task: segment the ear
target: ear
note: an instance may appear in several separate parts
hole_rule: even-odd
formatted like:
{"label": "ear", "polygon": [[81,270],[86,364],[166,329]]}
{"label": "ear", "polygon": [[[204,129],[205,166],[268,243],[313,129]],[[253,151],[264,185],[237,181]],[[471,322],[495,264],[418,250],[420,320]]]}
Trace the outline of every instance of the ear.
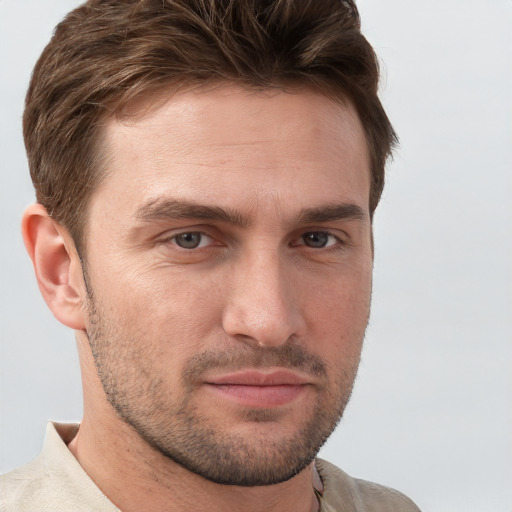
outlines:
{"label": "ear", "polygon": [[23,213],[22,232],[26,248],[33,264],[40,291],[45,301],[56,318],[65,325],[76,330],[81,330],[85,329],[83,310],[82,306],[86,296],[81,262],[72,239],[67,230],[50,217],[45,208],[39,204],[32,204]]}

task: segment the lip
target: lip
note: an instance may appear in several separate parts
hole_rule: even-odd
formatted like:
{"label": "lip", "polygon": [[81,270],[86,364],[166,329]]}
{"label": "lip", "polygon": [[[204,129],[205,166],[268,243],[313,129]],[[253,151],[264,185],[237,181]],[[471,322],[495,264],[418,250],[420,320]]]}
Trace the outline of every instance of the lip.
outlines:
{"label": "lip", "polygon": [[228,374],[207,378],[204,385],[217,395],[235,402],[240,405],[247,407],[262,408],[270,408],[282,406],[291,403],[304,393],[311,383],[305,376],[289,370],[280,369],[271,371],[251,370],[244,370]]}
{"label": "lip", "polygon": [[304,385],[309,382],[306,377],[298,373],[284,369],[278,369],[269,371],[253,370],[243,370],[223,375],[210,377],[206,379],[207,384],[222,385],[226,385],[230,384],[235,385],[258,386]]}

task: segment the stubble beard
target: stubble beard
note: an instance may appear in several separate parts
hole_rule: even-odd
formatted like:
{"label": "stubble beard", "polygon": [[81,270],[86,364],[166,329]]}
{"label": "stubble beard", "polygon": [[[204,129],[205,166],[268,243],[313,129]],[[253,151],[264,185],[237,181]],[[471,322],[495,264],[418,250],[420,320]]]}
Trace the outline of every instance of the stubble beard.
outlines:
{"label": "stubble beard", "polygon": [[[97,370],[107,399],[122,421],[131,427],[149,446],[184,468],[208,480],[219,484],[243,486],[262,486],[283,482],[298,474],[311,463],[340,420],[350,397],[359,361],[352,361],[347,371],[339,373],[336,382],[328,382],[327,363],[293,343],[271,348],[251,348],[241,343],[239,349],[221,352],[214,351],[200,353],[188,360],[180,375],[181,391],[169,389],[153,366],[151,354],[142,340],[126,336],[118,324],[100,314],[91,293],[89,293],[87,334]],[[316,377],[317,381],[323,383],[309,417],[294,432],[275,439],[262,435],[247,435],[219,428],[193,403],[194,393],[204,372],[211,369],[234,370],[245,368],[266,368],[276,366],[300,370]],[[247,408],[240,411],[240,419],[257,427],[268,423],[270,433],[280,416],[279,410]]]}

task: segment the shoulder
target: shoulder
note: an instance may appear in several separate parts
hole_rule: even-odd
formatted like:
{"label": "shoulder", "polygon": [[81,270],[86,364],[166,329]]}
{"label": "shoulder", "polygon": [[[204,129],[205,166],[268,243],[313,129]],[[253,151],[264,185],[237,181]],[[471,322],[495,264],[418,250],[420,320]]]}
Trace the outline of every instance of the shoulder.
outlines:
{"label": "shoulder", "polygon": [[88,512],[92,510],[104,512],[120,512],[96,486],[84,471],[66,446],[66,439],[76,430],[77,426],[50,423],[47,428],[44,446],[42,451],[38,457],[26,465],[0,476],[0,512],[70,512]]}
{"label": "shoulder", "polygon": [[120,512],[117,508],[107,499],[83,471],[79,473],[71,468],[70,472],[66,474],[70,467],[64,464],[58,472],[48,464],[46,458],[41,455],[26,465],[0,476],[0,512],[70,512],[89,512],[93,510],[104,512]]}
{"label": "shoulder", "polygon": [[324,484],[324,494],[322,502],[322,512],[421,512],[411,499],[394,489],[364,480],[353,478],[329,462],[319,459],[315,463]]}
{"label": "shoulder", "polygon": [[28,511],[33,504],[32,499],[33,495],[40,495],[45,486],[42,484],[45,477],[44,464],[41,455],[34,460],[26,465],[0,476],[0,512],[21,511]]}

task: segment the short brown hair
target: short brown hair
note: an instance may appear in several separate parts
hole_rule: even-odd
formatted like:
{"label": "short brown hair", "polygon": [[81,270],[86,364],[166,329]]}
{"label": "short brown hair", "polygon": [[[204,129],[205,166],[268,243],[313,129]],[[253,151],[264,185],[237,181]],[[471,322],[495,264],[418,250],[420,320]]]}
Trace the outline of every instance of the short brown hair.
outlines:
{"label": "short brown hair", "polygon": [[370,210],[372,214],[379,201],[384,184],[384,167],[396,141],[396,136],[377,95],[379,71],[375,53],[360,31],[360,19],[354,0],[90,0],[73,11],[56,27],[54,35],[36,64],[27,95],[23,123],[25,143],[37,199],[57,221],[67,227],[77,243],[81,242],[88,201],[101,176],[100,153],[100,126],[106,117],[118,114],[132,99],[161,91],[172,86],[190,86],[227,81],[246,87],[268,88],[293,86],[306,87],[354,104],[365,130],[371,162]]}

